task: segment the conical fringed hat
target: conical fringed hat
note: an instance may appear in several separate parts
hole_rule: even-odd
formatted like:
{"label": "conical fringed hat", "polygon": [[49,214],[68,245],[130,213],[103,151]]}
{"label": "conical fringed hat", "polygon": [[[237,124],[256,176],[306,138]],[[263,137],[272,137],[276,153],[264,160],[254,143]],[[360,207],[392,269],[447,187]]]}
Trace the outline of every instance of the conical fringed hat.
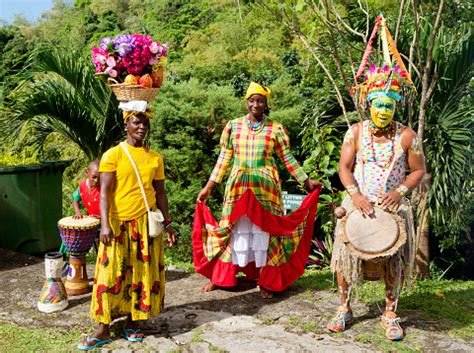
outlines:
{"label": "conical fringed hat", "polygon": [[[361,83],[351,88],[351,95],[356,106],[366,108],[368,102],[378,97],[387,96],[396,100],[400,106],[404,106],[405,100],[411,104],[416,94],[416,90],[409,74],[396,47],[385,20],[383,16],[379,15],[377,19],[366,48],[359,68],[355,78],[356,82],[365,73],[365,80]],[[373,42],[378,32],[381,39],[383,55],[383,63],[381,67],[377,67],[373,64],[370,64],[369,70],[366,71],[372,49]]]}

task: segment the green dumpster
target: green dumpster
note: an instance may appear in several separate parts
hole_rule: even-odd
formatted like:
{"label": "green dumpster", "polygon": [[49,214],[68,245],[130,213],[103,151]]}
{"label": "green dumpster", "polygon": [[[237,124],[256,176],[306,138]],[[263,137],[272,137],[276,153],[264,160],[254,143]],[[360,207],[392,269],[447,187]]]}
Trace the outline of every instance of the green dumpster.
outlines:
{"label": "green dumpster", "polygon": [[50,161],[39,164],[23,165],[8,167],[0,167],[0,247],[24,253],[38,253],[45,252],[60,246],[61,240],[58,232],[57,223],[62,216],[62,172],[72,161]]}

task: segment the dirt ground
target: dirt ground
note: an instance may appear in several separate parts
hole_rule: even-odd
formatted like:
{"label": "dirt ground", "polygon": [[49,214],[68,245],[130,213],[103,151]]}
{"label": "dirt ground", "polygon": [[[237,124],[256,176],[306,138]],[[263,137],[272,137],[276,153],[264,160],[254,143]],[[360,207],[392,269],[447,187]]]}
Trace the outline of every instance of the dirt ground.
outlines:
{"label": "dirt ground", "polygon": [[[206,279],[198,275],[171,266],[167,271],[165,311],[141,325],[147,337],[140,343],[131,343],[119,336],[115,337],[112,343],[103,348],[103,352],[326,352],[372,352],[380,350],[380,346],[365,337],[367,332],[381,332],[378,310],[357,302],[353,306],[356,317],[355,324],[344,333],[335,335],[327,333],[325,326],[338,304],[337,294],[331,291],[308,291],[293,284],[287,291],[271,300],[261,299],[255,284],[243,281],[233,290],[220,290],[202,294],[199,289],[206,283]],[[67,329],[78,328],[85,333],[90,333],[94,323],[88,318],[90,294],[69,298],[69,307],[61,313],[45,314],[38,311],[36,305],[44,279],[44,264],[42,258],[0,250],[0,322],[17,324],[24,327],[39,328],[51,327]],[[414,351],[431,352],[473,352],[474,343],[455,338],[433,328],[433,323],[424,321],[421,314],[403,318],[402,325],[408,334],[403,344]],[[88,276],[93,277],[94,265],[88,265]],[[65,351],[74,351],[74,346],[65,347]]]}

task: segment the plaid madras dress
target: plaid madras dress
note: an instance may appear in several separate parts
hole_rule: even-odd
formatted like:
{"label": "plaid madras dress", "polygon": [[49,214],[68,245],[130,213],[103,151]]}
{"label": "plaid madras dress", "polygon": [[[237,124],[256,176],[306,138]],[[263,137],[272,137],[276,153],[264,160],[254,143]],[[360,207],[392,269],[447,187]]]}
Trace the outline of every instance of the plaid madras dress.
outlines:
{"label": "plaid madras dress", "polygon": [[[245,192],[250,190],[260,205],[267,211],[274,215],[283,216],[283,207],[280,178],[276,165],[275,156],[281,158],[289,172],[301,183],[307,179],[307,175],[299,165],[290,151],[289,138],[283,125],[279,123],[266,118],[260,129],[256,131],[249,127],[245,116],[240,118],[229,121],[222,133],[220,142],[221,150],[218,160],[210,177],[213,182],[220,183],[223,179],[229,167],[232,168],[226,184],[222,216],[218,224],[205,223],[205,229],[197,230],[199,239],[195,242],[195,250],[202,242],[203,252],[209,262],[218,260],[220,264],[213,271],[219,271],[219,268],[233,269],[230,275],[213,273],[211,281],[217,285],[224,286],[236,285],[235,273],[242,271],[249,277],[254,278],[259,276],[258,269],[249,267],[241,268],[232,264],[231,234],[236,222],[232,215],[235,206]],[[307,213],[291,234],[270,234],[267,262],[267,266],[277,267],[286,263],[295,254],[306,227]]]}

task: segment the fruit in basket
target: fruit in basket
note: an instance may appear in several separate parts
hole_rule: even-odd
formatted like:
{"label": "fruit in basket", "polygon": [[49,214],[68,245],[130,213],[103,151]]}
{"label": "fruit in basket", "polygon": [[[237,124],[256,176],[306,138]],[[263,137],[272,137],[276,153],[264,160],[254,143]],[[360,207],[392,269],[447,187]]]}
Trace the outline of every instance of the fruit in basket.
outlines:
{"label": "fruit in basket", "polygon": [[147,88],[151,88],[153,86],[153,82],[152,77],[148,74],[144,74],[146,75],[141,76],[139,80],[139,84],[143,87]]}
{"label": "fruit in basket", "polygon": [[162,85],[164,77],[164,71],[162,67],[161,67],[156,71],[152,72],[151,76],[153,83],[153,87],[159,88]]}
{"label": "fruit in basket", "polygon": [[129,74],[125,77],[124,82],[124,84],[131,85],[135,85],[139,84],[139,80],[138,79],[135,75]]}

